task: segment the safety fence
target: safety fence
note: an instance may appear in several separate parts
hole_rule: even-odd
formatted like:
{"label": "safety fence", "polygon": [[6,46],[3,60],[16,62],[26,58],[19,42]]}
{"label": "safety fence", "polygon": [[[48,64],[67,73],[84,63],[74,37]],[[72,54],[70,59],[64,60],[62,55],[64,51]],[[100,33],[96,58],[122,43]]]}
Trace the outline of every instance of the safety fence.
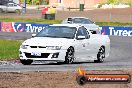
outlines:
{"label": "safety fence", "polygon": [[[49,26],[49,24],[44,24],[34,23],[30,23],[16,22],[0,22],[0,32],[29,32],[34,33],[39,32],[47,26]],[[122,36],[132,36],[132,26],[128,27],[122,26],[100,26],[101,32],[103,35],[107,35]]]}

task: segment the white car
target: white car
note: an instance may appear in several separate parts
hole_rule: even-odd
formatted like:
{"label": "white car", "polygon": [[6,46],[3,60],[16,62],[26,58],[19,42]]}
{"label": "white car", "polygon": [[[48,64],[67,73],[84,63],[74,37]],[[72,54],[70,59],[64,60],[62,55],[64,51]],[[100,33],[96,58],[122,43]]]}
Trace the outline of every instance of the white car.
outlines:
{"label": "white car", "polygon": [[92,34],[101,34],[101,31],[98,25],[94,24],[96,23],[92,21],[88,18],[84,17],[69,17],[62,21],[62,24],[80,24],[84,26],[89,30],[90,30]]}
{"label": "white car", "polygon": [[0,13],[3,12],[19,12],[19,14],[22,10],[22,7],[15,3],[11,2],[12,3],[3,4],[5,5],[0,5]]}
{"label": "white car", "polygon": [[77,61],[79,62],[93,60],[96,62],[103,62],[105,57],[107,57],[109,56],[110,46],[110,40],[108,36],[106,35],[94,34],[94,35],[90,32],[83,26],[75,24],[54,24],[56,25],[51,25],[47,27],[37,34],[36,36],[33,34],[34,37],[23,42],[19,49],[20,55],[19,53],[21,63],[25,65],[30,65],[33,61],[38,60],[49,61],[64,62],[68,64],[69,63],[73,63],[71,62]]}

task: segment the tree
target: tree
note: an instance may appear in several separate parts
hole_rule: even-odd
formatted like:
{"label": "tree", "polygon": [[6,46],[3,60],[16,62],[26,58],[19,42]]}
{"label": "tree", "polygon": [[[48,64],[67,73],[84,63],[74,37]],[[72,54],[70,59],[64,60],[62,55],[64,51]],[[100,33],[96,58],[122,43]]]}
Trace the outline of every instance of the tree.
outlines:
{"label": "tree", "polygon": [[[26,0],[26,2],[27,4],[38,5],[40,4],[41,0]],[[20,2],[24,2],[24,0],[20,0]]]}
{"label": "tree", "polygon": [[41,1],[42,0],[31,0],[32,2],[32,4],[39,5]]}
{"label": "tree", "polygon": [[120,1],[118,0],[108,0],[108,3],[111,4],[116,4]]}

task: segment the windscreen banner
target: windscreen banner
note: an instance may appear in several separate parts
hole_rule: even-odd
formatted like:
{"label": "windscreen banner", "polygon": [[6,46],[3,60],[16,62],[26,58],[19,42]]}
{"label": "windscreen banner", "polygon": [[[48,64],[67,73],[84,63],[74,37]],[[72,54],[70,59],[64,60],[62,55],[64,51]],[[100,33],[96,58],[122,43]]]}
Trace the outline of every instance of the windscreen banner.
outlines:
{"label": "windscreen banner", "polygon": [[43,24],[33,23],[29,23],[15,22],[3,22],[1,23],[2,29],[0,29],[4,32],[29,32],[34,33],[35,32],[39,32],[47,26],[50,24]]}
{"label": "windscreen banner", "polygon": [[120,36],[132,36],[132,27],[128,27],[114,26],[102,26],[101,28],[100,26],[101,32],[103,35],[107,35]]}

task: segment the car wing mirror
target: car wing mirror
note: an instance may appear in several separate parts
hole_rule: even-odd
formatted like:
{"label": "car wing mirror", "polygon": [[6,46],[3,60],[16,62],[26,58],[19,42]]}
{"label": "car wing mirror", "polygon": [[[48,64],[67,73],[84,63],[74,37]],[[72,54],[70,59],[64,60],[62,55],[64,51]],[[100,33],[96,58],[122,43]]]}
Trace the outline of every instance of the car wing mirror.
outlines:
{"label": "car wing mirror", "polygon": [[32,34],[32,37],[35,37],[36,35],[37,34]]}
{"label": "car wing mirror", "polygon": [[77,36],[77,40],[82,40],[86,38],[85,36]]}

